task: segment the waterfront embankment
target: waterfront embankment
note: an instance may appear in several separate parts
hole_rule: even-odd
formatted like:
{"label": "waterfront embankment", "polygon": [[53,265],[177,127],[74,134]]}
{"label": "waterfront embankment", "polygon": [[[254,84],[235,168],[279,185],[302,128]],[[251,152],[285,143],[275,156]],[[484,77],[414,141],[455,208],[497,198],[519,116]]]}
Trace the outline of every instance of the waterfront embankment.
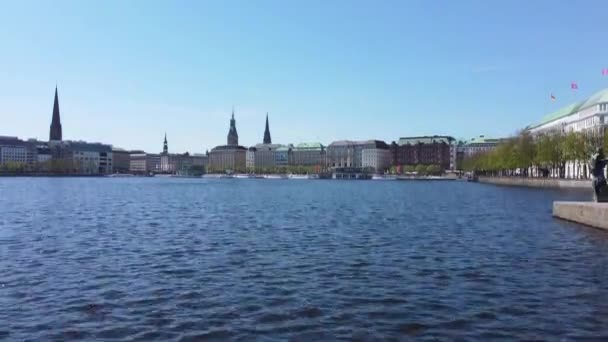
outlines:
{"label": "waterfront embankment", "polygon": [[496,177],[480,176],[478,179],[480,183],[485,183],[498,185],[513,186],[535,187],[542,188],[553,188],[576,189],[586,189],[591,190],[592,188],[590,180],[554,179],[556,178],[539,178],[517,177]]}
{"label": "waterfront embankment", "polygon": [[608,230],[608,203],[584,202],[560,201],[553,202],[553,216],[562,219],[573,222],[578,223],[597,228]]}

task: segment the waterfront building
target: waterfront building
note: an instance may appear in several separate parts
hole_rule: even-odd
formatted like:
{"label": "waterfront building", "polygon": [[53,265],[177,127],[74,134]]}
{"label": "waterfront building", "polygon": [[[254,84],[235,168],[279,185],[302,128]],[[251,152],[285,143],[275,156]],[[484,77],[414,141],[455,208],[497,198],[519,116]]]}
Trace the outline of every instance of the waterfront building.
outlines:
{"label": "waterfront building", "polygon": [[57,170],[63,173],[84,174],[92,175],[101,174],[109,174],[113,172],[113,161],[112,146],[99,143],[89,143],[82,141],[60,141],[57,140],[49,142],[49,148],[53,157],[52,159],[57,161]]}
{"label": "waterfront building", "polygon": [[[565,134],[573,132],[579,132],[596,138],[601,141],[608,125],[608,87],[581,101],[573,103],[545,116],[537,123],[526,127],[526,130],[534,136],[546,134]],[[589,172],[587,168],[586,160],[580,160],[576,161],[567,161],[564,166],[563,176],[567,178],[574,178],[589,177]],[[551,176],[558,176],[559,170],[550,170]]]}
{"label": "waterfront building", "polygon": [[192,165],[195,166],[205,168],[208,166],[208,155],[206,154],[200,154],[196,153],[191,156],[192,161]]}
{"label": "waterfront building", "polygon": [[255,150],[255,167],[259,169],[260,168],[272,168],[277,166],[276,161],[276,156],[277,149],[283,146],[279,144],[258,144],[254,146]]}
{"label": "waterfront building", "polygon": [[558,133],[579,132],[585,131],[591,133],[603,133],[606,125],[608,125],[608,88],[602,90],[583,100],[569,105],[545,116],[537,123],[529,126],[525,129],[534,135],[554,132]]}
{"label": "waterfront building", "polygon": [[278,167],[284,167],[288,166],[289,162],[289,155],[291,152],[291,147],[287,146],[281,146],[275,150],[274,153],[274,165]]}
{"label": "waterfront building", "polygon": [[367,148],[362,150],[362,168],[370,170],[375,173],[384,173],[391,166],[392,160],[392,155],[388,145],[385,142],[381,147],[371,148]]}
{"label": "waterfront building", "polygon": [[130,154],[130,173],[140,174],[159,173],[161,172],[161,154],[154,154],[146,153],[142,151],[138,151]]}
{"label": "waterfront building", "polygon": [[393,142],[390,147],[392,154],[392,163],[394,166],[417,165],[437,165],[443,170],[454,170],[456,167],[456,160],[457,148],[454,137],[448,136],[441,136],[435,135],[430,136],[404,137],[400,138],[398,143]]}
{"label": "waterfront building", "polygon": [[255,162],[256,148],[254,147],[249,147],[246,152],[246,166],[247,170],[251,170],[255,168]]}
{"label": "waterfront building", "polygon": [[62,141],[62,127],[60,117],[59,103],[57,85],[55,91],[53,110],[51,124],[50,126],[49,141]]}
{"label": "waterfront building", "polygon": [[325,146],[318,142],[314,142],[310,143],[301,143],[293,147],[292,146],[289,164],[297,166],[316,166],[319,168],[325,167],[326,161],[326,155]]}
{"label": "waterfront building", "polygon": [[195,158],[197,161],[197,166],[205,166],[207,161],[207,157],[200,155],[196,158],[187,152],[183,154],[160,154],[161,172],[164,173],[173,174],[187,172],[195,163]]}
{"label": "waterfront building", "polygon": [[120,148],[112,148],[113,164],[113,169],[114,173],[129,173],[130,169],[130,152],[124,149]]}
{"label": "waterfront building", "polygon": [[247,149],[245,147],[238,145],[238,136],[236,128],[236,122],[234,116],[234,111],[233,109],[229,131],[227,138],[227,144],[214,147],[209,154],[209,170],[213,172],[245,172],[246,168],[246,153]]}
{"label": "waterfront building", "polygon": [[[390,154],[389,146],[383,141],[377,140],[355,141],[342,140],[333,142],[328,146],[326,154],[327,158],[327,167],[334,169],[350,170],[344,173],[352,172],[356,173],[364,169],[373,172],[383,172],[385,167],[390,166],[390,160],[386,166],[386,153]],[[366,159],[365,162],[363,156],[364,150]]]}
{"label": "waterfront building", "polygon": [[508,139],[489,138],[483,135],[471,139],[464,143],[462,150],[465,158],[480,153],[485,153],[489,152],[493,150],[501,143],[505,142]]}
{"label": "waterfront building", "polygon": [[246,168],[246,148],[241,146],[221,145],[223,146],[218,146],[212,149],[209,156],[209,170],[212,172],[245,172]]}
{"label": "waterfront building", "polygon": [[37,150],[35,144],[29,141],[24,141],[16,137],[12,137],[0,136],[0,164],[6,164],[11,163],[27,165],[34,165],[37,161]]}

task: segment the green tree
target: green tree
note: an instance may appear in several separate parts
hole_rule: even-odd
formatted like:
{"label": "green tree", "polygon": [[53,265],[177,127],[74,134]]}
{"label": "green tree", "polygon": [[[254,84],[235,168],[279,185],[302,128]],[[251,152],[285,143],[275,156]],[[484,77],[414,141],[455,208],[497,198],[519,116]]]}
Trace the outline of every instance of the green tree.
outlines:
{"label": "green tree", "polygon": [[420,176],[425,175],[427,170],[425,165],[420,164],[415,167],[416,174]]}
{"label": "green tree", "polygon": [[426,173],[430,175],[440,175],[441,173],[441,167],[438,165],[428,165],[426,168]]}

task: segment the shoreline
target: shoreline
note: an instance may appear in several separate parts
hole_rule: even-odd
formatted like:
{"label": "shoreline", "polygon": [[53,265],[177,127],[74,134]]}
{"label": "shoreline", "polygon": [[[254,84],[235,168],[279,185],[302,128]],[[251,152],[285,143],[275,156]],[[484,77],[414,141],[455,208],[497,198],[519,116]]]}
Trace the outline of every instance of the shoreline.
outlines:
{"label": "shoreline", "polygon": [[478,182],[481,183],[506,186],[514,186],[536,188],[572,189],[588,190],[592,191],[592,184],[591,180],[560,179],[550,178],[510,177],[502,177],[480,176],[478,178]]}

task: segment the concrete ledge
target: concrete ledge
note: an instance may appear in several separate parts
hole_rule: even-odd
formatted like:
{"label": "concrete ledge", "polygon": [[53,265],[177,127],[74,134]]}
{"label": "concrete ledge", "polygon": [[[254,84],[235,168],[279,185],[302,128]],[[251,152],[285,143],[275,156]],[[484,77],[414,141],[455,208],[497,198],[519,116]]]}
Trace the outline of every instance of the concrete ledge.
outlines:
{"label": "concrete ledge", "polygon": [[572,180],[566,179],[544,178],[509,177],[495,177],[479,176],[479,182],[499,185],[532,187],[547,188],[583,189],[587,189],[591,191],[592,185],[590,180]]}
{"label": "concrete ledge", "polygon": [[563,202],[557,201],[553,203],[553,216],[562,219],[602,229],[608,230],[608,203],[582,202]]}

